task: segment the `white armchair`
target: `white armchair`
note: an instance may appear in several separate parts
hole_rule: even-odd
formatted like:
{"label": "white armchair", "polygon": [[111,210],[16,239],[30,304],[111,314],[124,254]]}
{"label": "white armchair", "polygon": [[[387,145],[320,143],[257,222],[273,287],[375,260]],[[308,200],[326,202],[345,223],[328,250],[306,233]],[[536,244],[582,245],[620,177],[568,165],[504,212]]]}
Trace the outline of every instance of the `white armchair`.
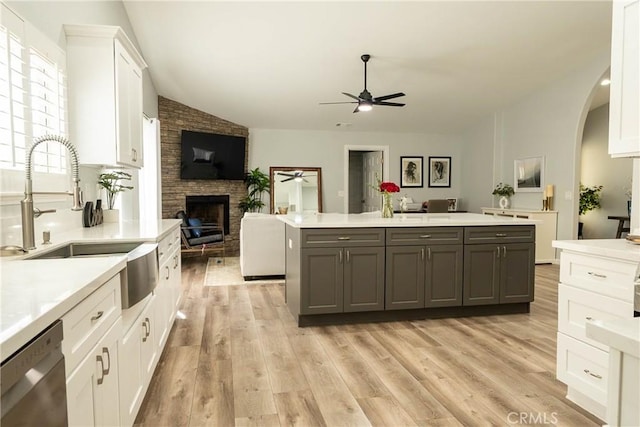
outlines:
{"label": "white armchair", "polygon": [[279,220],[276,215],[256,213],[245,213],[241,221],[240,236],[240,263],[241,273],[246,280],[264,276],[285,276],[285,224]]}

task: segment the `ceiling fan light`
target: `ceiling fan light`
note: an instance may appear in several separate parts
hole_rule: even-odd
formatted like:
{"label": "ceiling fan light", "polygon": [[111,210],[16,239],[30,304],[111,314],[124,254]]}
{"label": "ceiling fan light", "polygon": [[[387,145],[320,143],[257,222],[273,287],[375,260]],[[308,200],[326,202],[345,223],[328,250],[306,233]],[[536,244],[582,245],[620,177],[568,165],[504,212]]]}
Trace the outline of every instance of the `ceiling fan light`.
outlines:
{"label": "ceiling fan light", "polygon": [[294,181],[297,182],[302,182],[303,180],[303,178],[299,176],[298,176],[294,178]]}
{"label": "ceiling fan light", "polygon": [[369,102],[361,101],[363,102],[360,102],[357,108],[359,112],[371,111],[372,109],[372,104]]}

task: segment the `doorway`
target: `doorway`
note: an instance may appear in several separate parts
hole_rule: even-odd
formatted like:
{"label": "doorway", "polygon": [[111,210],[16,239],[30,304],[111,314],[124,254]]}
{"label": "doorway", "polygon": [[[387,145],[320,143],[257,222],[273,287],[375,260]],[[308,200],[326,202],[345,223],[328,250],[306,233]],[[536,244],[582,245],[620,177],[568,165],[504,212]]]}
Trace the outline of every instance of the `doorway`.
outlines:
{"label": "doorway", "polygon": [[389,150],[388,146],[345,146],[344,163],[345,174],[344,193],[344,211],[347,213],[358,213],[374,211],[381,209],[381,199],[379,193],[374,189],[377,185],[376,178],[383,180],[389,176],[388,162],[384,160],[389,158]]}

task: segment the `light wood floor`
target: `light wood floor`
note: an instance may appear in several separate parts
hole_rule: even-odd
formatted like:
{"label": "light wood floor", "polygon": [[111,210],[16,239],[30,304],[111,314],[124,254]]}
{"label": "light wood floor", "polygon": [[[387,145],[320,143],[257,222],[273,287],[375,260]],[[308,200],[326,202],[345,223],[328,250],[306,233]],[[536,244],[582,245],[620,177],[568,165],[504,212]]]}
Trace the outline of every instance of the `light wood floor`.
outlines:
{"label": "light wood floor", "polygon": [[245,285],[229,287],[206,287],[202,285],[206,263],[196,259],[184,261],[182,316],[177,318],[136,422],[140,426],[219,426],[272,425],[325,426],[369,425],[388,426],[493,425],[528,424],[527,420],[571,426],[599,425],[598,420],[565,399],[566,387],[555,379],[558,266],[536,266],[535,300],[528,314],[323,327],[299,328],[287,310],[281,285]]}

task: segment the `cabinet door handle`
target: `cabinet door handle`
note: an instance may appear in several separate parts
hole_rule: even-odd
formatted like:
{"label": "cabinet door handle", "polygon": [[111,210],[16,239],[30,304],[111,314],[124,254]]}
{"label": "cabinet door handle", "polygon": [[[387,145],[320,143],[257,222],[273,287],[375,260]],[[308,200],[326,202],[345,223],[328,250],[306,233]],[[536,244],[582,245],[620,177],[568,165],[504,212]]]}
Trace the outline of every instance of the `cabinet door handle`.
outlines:
{"label": "cabinet door handle", "polygon": [[429,248],[431,247],[427,248],[428,260],[431,260],[431,248]]}
{"label": "cabinet door handle", "polygon": [[507,237],[508,234],[506,233],[496,233],[495,236],[498,237]]}
{"label": "cabinet door handle", "polygon": [[174,267],[172,268],[176,269],[178,265],[178,256],[176,256],[178,255],[174,256]]}
{"label": "cabinet door handle", "polygon": [[602,376],[598,374],[596,374],[592,372],[587,369],[582,370],[587,374],[598,379],[602,379]]}
{"label": "cabinet door handle", "polygon": [[603,278],[607,278],[607,276],[599,273],[592,272],[588,272],[588,275],[590,275],[594,277]]}
{"label": "cabinet door handle", "polygon": [[424,235],[420,235],[420,238],[426,238],[424,239],[428,238],[431,238],[431,235],[430,234],[426,234]]}
{"label": "cabinet door handle", "polygon": [[98,311],[96,315],[91,317],[91,321],[96,321],[102,317],[104,313],[103,311]]}
{"label": "cabinet door handle", "polygon": [[499,246],[497,248],[497,258],[500,258],[500,254],[501,250]]}
{"label": "cabinet door handle", "polygon": [[592,317],[588,316],[584,318],[589,321],[593,321],[594,319]]}
{"label": "cabinet door handle", "polygon": [[143,343],[147,341],[148,334],[147,329],[147,322],[148,318],[144,318],[146,319],[142,322],[142,326],[144,329],[144,336],[142,337],[142,341]]}
{"label": "cabinet door handle", "polygon": [[507,250],[506,246],[503,246],[503,259],[505,256],[506,258]]}
{"label": "cabinet door handle", "polygon": [[346,250],[346,260],[348,264],[350,261],[350,251],[348,250]]}
{"label": "cabinet door handle", "polygon": [[95,360],[101,364],[101,368],[100,371],[101,377],[97,379],[97,384],[100,385],[103,383],[104,378],[105,374],[104,373],[104,364],[101,355],[97,355]]}
{"label": "cabinet door handle", "polygon": [[107,347],[103,347],[102,349],[102,353],[105,354],[106,354],[107,360],[107,368],[105,371],[103,368],[103,373],[105,376],[109,374],[110,370],[110,359],[109,348]]}
{"label": "cabinet door handle", "polygon": [[342,241],[346,240],[350,240],[350,237],[348,236],[341,236],[337,238],[338,240]]}
{"label": "cabinet door handle", "polygon": [[170,275],[170,270],[168,266],[165,266],[167,273],[165,279],[168,280]]}
{"label": "cabinet door handle", "polygon": [[132,159],[135,163],[136,162],[138,158],[137,157],[137,150],[132,148]]}
{"label": "cabinet door handle", "polygon": [[424,261],[424,248],[421,248],[420,253],[421,251],[421,260]]}
{"label": "cabinet door handle", "polygon": [[339,261],[342,265],[343,259],[343,252],[341,249],[339,252]]}

